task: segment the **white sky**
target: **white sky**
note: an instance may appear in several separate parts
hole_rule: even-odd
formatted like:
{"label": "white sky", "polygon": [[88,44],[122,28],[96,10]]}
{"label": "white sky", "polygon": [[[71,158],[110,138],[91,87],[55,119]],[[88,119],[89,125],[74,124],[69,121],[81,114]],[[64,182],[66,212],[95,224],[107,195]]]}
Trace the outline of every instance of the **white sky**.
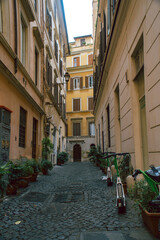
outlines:
{"label": "white sky", "polygon": [[63,0],[65,13],[67,27],[68,33],[69,42],[73,42],[74,41],[73,37],[81,36],[86,35],[92,34],[92,0]]}

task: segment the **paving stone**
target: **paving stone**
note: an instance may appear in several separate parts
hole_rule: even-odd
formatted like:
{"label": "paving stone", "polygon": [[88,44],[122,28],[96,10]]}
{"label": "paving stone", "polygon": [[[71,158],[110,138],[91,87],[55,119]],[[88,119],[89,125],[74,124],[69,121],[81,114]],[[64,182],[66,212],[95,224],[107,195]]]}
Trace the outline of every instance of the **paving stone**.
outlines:
{"label": "paving stone", "polygon": [[[115,184],[111,187],[107,187],[106,182],[101,180],[102,172],[95,166],[88,162],[83,163],[69,163],[62,166],[55,166],[48,176],[38,176],[37,182],[31,183],[29,187],[23,190],[20,195],[13,197],[9,197],[6,201],[0,202],[0,222],[2,223],[0,227],[0,233],[4,238],[8,240],[14,231],[17,240],[27,239],[40,240],[48,240],[52,239],[61,240],[79,240],[82,232],[86,231],[86,234],[94,232],[96,237],[98,233],[102,232],[113,233],[113,236],[117,236],[116,234],[123,231],[128,233],[132,232],[129,228],[136,228],[144,230],[145,228],[141,218],[138,214],[138,209],[133,208],[131,201],[127,198],[127,213],[119,215],[115,206],[116,196]],[[15,225],[16,221],[21,221],[21,224]],[[146,240],[154,239],[147,235],[148,239]],[[132,235],[126,235],[131,239]],[[83,235],[89,237],[91,235]]]}

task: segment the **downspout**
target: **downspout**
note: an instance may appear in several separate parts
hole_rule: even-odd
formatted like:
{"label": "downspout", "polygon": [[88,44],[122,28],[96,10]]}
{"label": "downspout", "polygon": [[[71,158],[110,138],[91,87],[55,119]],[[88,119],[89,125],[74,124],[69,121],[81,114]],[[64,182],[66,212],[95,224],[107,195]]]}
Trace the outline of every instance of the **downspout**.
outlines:
{"label": "downspout", "polygon": [[15,39],[15,48],[16,58],[14,60],[15,69],[15,73],[17,73],[17,51],[18,53],[17,48],[18,50],[17,45],[17,2],[18,1],[14,0],[14,25]]}

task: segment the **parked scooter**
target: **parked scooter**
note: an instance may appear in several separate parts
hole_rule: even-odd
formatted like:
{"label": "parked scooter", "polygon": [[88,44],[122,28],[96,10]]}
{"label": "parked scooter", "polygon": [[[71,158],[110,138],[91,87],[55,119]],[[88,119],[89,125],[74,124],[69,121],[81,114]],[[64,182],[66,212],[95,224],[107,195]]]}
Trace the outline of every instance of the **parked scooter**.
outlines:
{"label": "parked scooter", "polygon": [[150,205],[155,207],[159,209],[160,209],[160,166],[156,167],[153,165],[151,165],[149,170],[145,171],[139,170],[141,169],[136,169],[133,174],[132,176],[133,176],[135,180],[138,174],[143,174],[143,175],[145,179],[148,183],[152,190],[152,191],[156,193],[156,199],[152,200],[150,203]]}

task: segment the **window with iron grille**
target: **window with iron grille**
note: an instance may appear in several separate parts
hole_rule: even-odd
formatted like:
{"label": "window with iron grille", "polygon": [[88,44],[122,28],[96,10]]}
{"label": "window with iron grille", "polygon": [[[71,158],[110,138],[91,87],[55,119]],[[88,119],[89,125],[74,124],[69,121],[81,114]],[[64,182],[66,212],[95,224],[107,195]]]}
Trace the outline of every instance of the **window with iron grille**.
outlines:
{"label": "window with iron grille", "polygon": [[20,113],[19,128],[19,147],[25,148],[25,144],[26,130],[26,116],[27,112],[21,107],[20,108]]}
{"label": "window with iron grille", "polygon": [[88,100],[88,110],[93,110],[93,97],[89,97]]}
{"label": "window with iron grille", "polygon": [[73,136],[81,136],[81,124],[79,122],[75,122],[74,124],[73,122]]}
{"label": "window with iron grille", "polygon": [[73,111],[80,111],[80,99],[73,99]]}

